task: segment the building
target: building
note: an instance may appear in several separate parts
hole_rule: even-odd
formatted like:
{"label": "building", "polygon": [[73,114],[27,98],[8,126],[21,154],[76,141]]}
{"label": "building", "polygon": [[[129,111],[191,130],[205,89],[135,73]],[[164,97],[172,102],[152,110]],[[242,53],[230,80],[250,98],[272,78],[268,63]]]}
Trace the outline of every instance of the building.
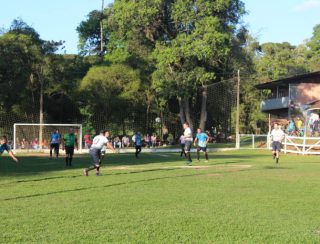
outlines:
{"label": "building", "polygon": [[261,110],[266,113],[270,114],[272,118],[283,119],[295,118],[298,116],[307,119],[308,115],[308,111],[312,111],[319,114],[320,110],[320,71],[316,72],[305,74],[277,80],[257,85],[256,88],[262,90],[267,90],[269,94],[268,99],[261,101]]}

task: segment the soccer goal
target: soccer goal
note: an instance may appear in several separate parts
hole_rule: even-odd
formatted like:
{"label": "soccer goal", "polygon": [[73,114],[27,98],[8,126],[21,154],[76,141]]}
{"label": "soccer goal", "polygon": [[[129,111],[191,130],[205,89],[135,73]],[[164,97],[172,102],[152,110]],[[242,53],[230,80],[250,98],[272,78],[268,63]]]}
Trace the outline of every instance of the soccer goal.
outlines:
{"label": "soccer goal", "polygon": [[58,130],[63,139],[64,134],[68,133],[70,128],[72,128],[78,140],[78,148],[81,153],[82,149],[82,124],[42,124],[20,123],[15,123],[13,127],[13,143],[12,147],[14,151],[29,152],[43,152],[50,149],[51,134]]}

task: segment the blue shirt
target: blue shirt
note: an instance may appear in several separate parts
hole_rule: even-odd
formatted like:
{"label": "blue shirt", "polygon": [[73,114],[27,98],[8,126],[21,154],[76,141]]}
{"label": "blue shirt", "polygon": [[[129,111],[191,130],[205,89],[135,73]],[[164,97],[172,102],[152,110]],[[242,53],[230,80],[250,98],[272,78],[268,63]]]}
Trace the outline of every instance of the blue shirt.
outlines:
{"label": "blue shirt", "polygon": [[208,138],[208,135],[206,133],[202,132],[203,133],[197,133],[196,137],[198,141],[198,146],[201,147],[206,147],[206,142]]}
{"label": "blue shirt", "polygon": [[51,143],[54,144],[58,144],[60,140],[60,134],[55,132],[51,134]]}
{"label": "blue shirt", "polygon": [[135,139],[136,146],[141,146],[141,135],[140,134],[136,134]]}
{"label": "blue shirt", "polygon": [[0,155],[5,151],[9,152],[11,149],[9,148],[11,147],[6,144],[1,144],[0,147]]}

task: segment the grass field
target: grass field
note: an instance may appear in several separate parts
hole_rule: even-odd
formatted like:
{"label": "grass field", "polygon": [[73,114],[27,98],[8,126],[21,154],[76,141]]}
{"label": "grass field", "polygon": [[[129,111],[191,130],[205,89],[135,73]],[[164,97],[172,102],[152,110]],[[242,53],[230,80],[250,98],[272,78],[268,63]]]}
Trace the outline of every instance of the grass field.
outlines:
{"label": "grass field", "polygon": [[139,160],[128,154],[116,154],[108,155],[103,168],[103,175],[99,177],[92,174],[88,177],[82,176],[82,168],[88,165],[90,159],[86,156],[74,158],[74,167],[66,170],[63,159],[50,160],[45,157],[20,157],[20,164],[16,165],[6,157],[0,157],[0,202],[1,206],[0,217],[0,243],[108,243],[243,243],[320,243],[320,213],[319,209],[320,195],[320,157],[287,155],[282,155],[280,168],[275,168],[269,152],[247,150],[210,154],[209,163],[197,162],[191,167],[186,167],[183,160],[177,154],[142,154]]}

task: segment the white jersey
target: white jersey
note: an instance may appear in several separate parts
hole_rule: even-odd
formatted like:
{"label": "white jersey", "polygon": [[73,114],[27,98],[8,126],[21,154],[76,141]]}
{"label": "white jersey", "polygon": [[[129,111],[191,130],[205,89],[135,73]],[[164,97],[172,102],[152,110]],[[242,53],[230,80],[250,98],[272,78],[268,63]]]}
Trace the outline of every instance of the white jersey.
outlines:
{"label": "white jersey", "polygon": [[107,138],[105,136],[101,135],[98,135],[94,137],[93,142],[91,146],[92,149],[99,149],[101,150],[104,146],[105,144],[109,142]]}
{"label": "white jersey", "polygon": [[185,139],[184,135],[181,135],[180,140],[180,144],[185,144]]}
{"label": "white jersey", "polygon": [[285,133],[280,129],[273,129],[271,133],[272,141],[274,141],[281,142],[283,138],[285,135]]}
{"label": "white jersey", "polygon": [[185,141],[193,141],[193,139],[192,132],[190,127],[189,127],[185,129],[184,134]]}

